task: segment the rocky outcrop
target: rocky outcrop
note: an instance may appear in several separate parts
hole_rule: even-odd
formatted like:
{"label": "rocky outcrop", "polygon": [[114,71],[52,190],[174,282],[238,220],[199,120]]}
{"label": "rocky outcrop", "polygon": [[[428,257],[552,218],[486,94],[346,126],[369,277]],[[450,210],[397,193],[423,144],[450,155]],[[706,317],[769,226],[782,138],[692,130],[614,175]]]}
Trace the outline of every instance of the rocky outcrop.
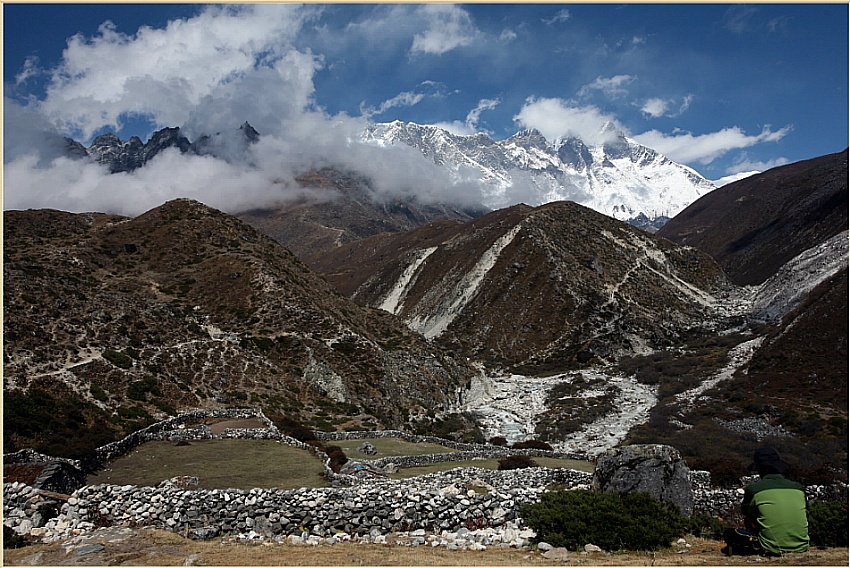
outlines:
{"label": "rocky outcrop", "polygon": [[675,504],[685,516],[690,516],[694,509],[694,498],[690,478],[690,471],[677,449],[668,446],[658,445],[633,445],[610,449],[599,456],[593,478],[593,487],[599,490],[613,492],[626,492],[635,491],[648,493],[658,500]]}

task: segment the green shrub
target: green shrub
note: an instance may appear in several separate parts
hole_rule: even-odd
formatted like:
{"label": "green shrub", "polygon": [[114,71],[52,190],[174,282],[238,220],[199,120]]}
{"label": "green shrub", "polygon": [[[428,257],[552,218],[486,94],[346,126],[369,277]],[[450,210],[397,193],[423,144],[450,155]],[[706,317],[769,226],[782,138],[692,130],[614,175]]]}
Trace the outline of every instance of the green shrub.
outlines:
{"label": "green shrub", "polygon": [[314,432],[293,418],[286,416],[275,415],[270,418],[282,433],[302,442],[316,441],[316,437]]}
{"label": "green shrub", "polygon": [[510,448],[519,449],[535,449],[552,451],[553,449],[551,445],[546,442],[539,440],[535,440],[533,439],[515,443]]}
{"label": "green shrub", "polygon": [[812,501],[809,505],[807,513],[809,525],[810,544],[821,548],[836,547],[848,547],[848,504],[839,502]]}
{"label": "green shrub", "polygon": [[694,514],[691,518],[686,518],[684,531],[688,534],[703,538],[721,541],[724,529],[724,523],[718,518],[704,513],[702,514]]}
{"label": "green shrub", "polygon": [[543,493],[539,503],[521,505],[520,514],[529,526],[536,531],[539,539],[555,546],[577,551],[590,542],[608,551],[631,550],[654,550],[670,546],[672,540],[685,532],[686,519],[673,505],[663,504],[653,499],[649,494],[635,492],[621,494],[617,493],[576,490]]}
{"label": "green shrub", "polygon": [[506,470],[519,469],[533,467],[538,467],[538,465],[531,457],[523,455],[512,455],[498,460],[498,470]]}
{"label": "green shrub", "polygon": [[20,535],[11,528],[3,524],[3,548],[10,549],[20,548],[34,544],[28,536]]}
{"label": "green shrub", "polygon": [[122,369],[128,369],[132,366],[133,362],[131,357],[123,353],[107,349],[102,353],[102,357]]}

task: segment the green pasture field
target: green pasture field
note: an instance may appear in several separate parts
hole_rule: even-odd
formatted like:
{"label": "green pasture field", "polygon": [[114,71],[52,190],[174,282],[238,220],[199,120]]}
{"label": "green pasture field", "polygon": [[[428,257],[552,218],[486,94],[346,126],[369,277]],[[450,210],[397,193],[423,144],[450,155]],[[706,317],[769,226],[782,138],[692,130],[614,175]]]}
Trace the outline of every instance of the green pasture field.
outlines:
{"label": "green pasture field", "polygon": [[[160,441],[146,443],[108,464],[101,470],[88,476],[87,485],[104,484],[146,486],[155,486],[164,480],[179,476],[194,476],[199,478],[198,489],[236,489],[269,488],[294,489],[304,487],[326,487],[330,484],[322,477],[323,469],[321,462],[310,452],[271,440],[245,440],[229,439],[195,441],[179,446],[174,442]],[[339,445],[350,459],[356,460],[442,453],[452,453],[458,451],[438,444],[428,443],[416,444],[397,438],[363,440],[329,441],[325,445]],[[471,459],[401,469],[389,478],[401,479],[463,467],[476,467],[484,469],[498,469],[498,459]],[[574,469],[592,473],[594,465],[584,461],[534,457],[535,461],[542,467]],[[377,456],[367,456],[355,450],[364,441],[370,441],[378,451]]]}
{"label": "green pasture field", "polygon": [[[454,453],[458,450],[434,443],[413,443],[400,438],[376,438],[374,439],[361,439],[330,441],[324,441],[325,446],[335,445],[341,447],[348,458],[356,460],[372,460],[390,457],[450,453]],[[372,456],[356,451],[357,447],[367,441],[375,447],[377,454]]]}
{"label": "green pasture field", "polygon": [[100,484],[154,486],[166,479],[178,476],[195,476],[199,478],[199,489],[236,489],[269,488],[294,489],[302,487],[328,487],[327,481],[322,477],[323,467],[320,461],[308,451],[271,440],[246,440],[228,439],[218,440],[191,441],[189,445],[177,446],[174,442],[158,441],[147,443],[106,465],[104,469],[88,476],[87,483],[91,485]]}

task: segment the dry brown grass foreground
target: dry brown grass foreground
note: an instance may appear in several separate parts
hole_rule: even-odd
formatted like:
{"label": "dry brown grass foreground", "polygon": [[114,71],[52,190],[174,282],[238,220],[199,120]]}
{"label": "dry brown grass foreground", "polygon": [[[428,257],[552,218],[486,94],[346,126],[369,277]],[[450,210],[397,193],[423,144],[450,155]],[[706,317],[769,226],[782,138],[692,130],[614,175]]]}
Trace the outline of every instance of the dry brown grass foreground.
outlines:
{"label": "dry brown grass foreground", "polygon": [[138,565],[177,566],[185,565],[210,566],[508,566],[580,564],[590,566],[801,566],[848,566],[848,548],[812,549],[808,553],[787,555],[779,558],[745,557],[727,557],[720,552],[721,542],[691,538],[688,553],[680,553],[684,548],[679,547],[655,553],[604,554],[569,553],[566,560],[546,558],[537,550],[488,548],[484,551],[451,551],[442,547],[420,546],[341,544],[316,546],[281,544],[224,544],[220,541],[203,542],[193,541],[165,531],[148,529],[108,529],[83,540],[78,539],[74,547],[62,543],[40,544],[12,550],[4,550],[3,565]]}

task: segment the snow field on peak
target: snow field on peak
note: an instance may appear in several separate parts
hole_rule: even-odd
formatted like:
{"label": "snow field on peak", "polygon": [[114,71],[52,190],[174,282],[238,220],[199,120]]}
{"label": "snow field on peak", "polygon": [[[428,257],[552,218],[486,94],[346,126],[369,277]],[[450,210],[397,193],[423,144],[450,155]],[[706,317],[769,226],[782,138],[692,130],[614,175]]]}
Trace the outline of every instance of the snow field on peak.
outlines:
{"label": "snow field on peak", "polygon": [[[549,144],[540,137],[516,135],[503,141],[495,141],[488,137],[480,137],[472,143],[474,136],[456,136],[437,127],[396,122],[388,124],[376,124],[366,129],[361,138],[364,143],[385,146],[400,142],[416,148],[435,163],[448,169],[456,181],[478,181],[480,186],[480,200],[487,207],[498,209],[521,201],[533,206],[561,200],[571,200],[618,219],[626,221],[643,214],[651,220],[661,216],[672,217],[701,196],[714,189],[714,185],[691,168],[671,161],[655,151],[619,135],[610,147],[616,155],[610,155],[606,145],[585,146],[579,139],[559,140]],[[565,146],[576,149],[578,153],[575,163],[562,159],[559,150]]]}

